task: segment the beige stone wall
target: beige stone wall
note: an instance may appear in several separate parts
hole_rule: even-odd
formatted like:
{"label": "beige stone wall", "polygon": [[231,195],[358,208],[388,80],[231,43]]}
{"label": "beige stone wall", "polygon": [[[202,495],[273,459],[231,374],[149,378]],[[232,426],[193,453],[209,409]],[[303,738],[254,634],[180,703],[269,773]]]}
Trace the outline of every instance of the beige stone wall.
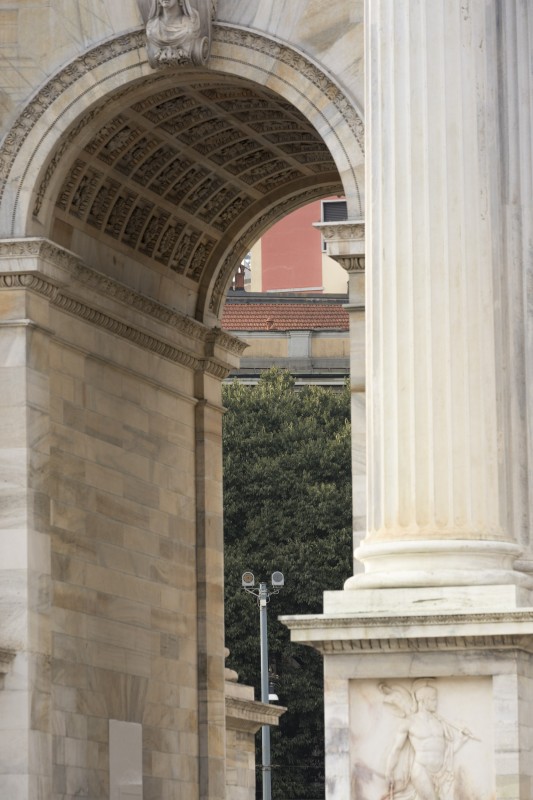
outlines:
{"label": "beige stone wall", "polygon": [[[80,349],[54,341],[50,351],[51,417],[52,645],[52,721],[57,744],[54,753],[55,790],[70,798],[88,791],[95,796],[108,796],[108,718],[142,723],[145,746],[144,781],[146,795],[163,796],[175,790],[173,783],[194,795],[197,789],[198,719],[196,616],[195,492],[194,469],[195,432],[194,405],[182,392],[188,381],[185,371],[143,356],[126,343],[109,341],[110,336],[59,313],[52,321],[56,332],[68,327],[71,340],[79,341]],[[94,356],[111,348],[113,364]],[[153,375],[161,375],[161,386],[154,386]]]}
{"label": "beige stone wall", "polygon": [[226,334],[214,334],[198,324],[176,315],[168,325],[168,311],[149,302],[139,311],[140,299],[129,292],[112,300],[112,283],[79,265],[70,255],[46,243],[14,243],[10,249],[24,254],[0,262],[0,402],[2,406],[0,537],[0,650],[15,650],[0,696],[0,797],[12,800],[38,800],[109,797],[109,719],[142,724],[144,798],[224,798],[224,658],[222,585],[221,430],[220,381],[235,362],[241,344]]}

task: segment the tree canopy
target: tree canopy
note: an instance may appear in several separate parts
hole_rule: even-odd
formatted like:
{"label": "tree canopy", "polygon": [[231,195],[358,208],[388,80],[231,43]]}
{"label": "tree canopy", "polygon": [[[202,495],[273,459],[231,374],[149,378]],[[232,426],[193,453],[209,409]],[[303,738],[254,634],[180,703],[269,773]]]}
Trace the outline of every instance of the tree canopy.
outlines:
{"label": "tree canopy", "polygon": [[286,585],[270,602],[268,619],[270,664],[279,678],[277,688],[280,704],[288,708],[277,729],[272,728],[272,800],[311,800],[324,797],[323,708],[322,657],[311,648],[291,643],[288,630],[276,620],[278,615],[321,613],[323,591],[340,588],[351,573],[351,481],[349,407],[349,388],[337,391],[312,386],[296,391],[291,374],[273,369],[262,376],[257,386],[251,387],[236,382],[224,387],[225,417],[223,435],[224,471],[226,643],[230,650],[229,666],[237,671],[242,681],[256,687],[256,697],[260,698],[260,652],[258,607],[254,600],[241,589],[241,574],[250,569],[258,580],[269,581],[273,570],[283,571]]}

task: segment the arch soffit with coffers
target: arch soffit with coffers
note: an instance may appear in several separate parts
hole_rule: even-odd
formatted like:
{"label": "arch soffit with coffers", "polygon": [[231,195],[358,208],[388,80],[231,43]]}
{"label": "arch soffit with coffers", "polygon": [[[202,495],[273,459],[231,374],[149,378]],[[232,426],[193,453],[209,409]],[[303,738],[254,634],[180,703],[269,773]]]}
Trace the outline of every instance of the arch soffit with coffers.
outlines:
{"label": "arch soffit with coffers", "polygon": [[[167,85],[172,80],[170,72],[153,73],[145,56],[143,31],[133,31],[97,46],[67,65],[42,88],[20,115],[0,147],[0,215],[4,236],[50,236],[57,193],[78,152],[89,140],[90,136],[125,103],[134,103],[143,94]],[[361,113],[332,78],[306,56],[286,44],[248,29],[216,25],[210,67],[206,75],[245,80],[274,94],[298,110],[318,133],[331,155],[336,174],[324,174],[295,181],[289,188],[282,186],[254,210],[252,216],[237,219],[213,253],[211,266],[198,282],[198,318],[216,317],[223,301],[227,284],[246,249],[277,219],[305,202],[339,189],[339,177],[348,200],[350,217],[362,217],[363,127]],[[197,80],[199,73],[190,72],[188,78]]]}

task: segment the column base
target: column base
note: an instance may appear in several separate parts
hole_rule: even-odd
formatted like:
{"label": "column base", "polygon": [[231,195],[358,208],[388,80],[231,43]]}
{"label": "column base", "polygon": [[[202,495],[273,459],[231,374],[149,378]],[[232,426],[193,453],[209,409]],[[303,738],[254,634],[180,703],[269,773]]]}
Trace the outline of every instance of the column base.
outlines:
{"label": "column base", "polygon": [[533,591],[533,577],[513,568],[523,549],[511,542],[486,540],[449,540],[416,540],[369,543],[364,541],[355,552],[356,558],[364,564],[365,572],[354,575],[346,581],[344,589],[362,589],[418,587],[499,586],[512,585]]}

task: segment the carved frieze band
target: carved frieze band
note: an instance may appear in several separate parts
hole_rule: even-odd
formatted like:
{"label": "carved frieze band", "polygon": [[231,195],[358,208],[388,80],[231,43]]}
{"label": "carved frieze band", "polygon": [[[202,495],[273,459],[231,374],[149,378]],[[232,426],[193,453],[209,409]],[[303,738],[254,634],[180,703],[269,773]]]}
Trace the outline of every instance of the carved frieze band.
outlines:
{"label": "carved frieze band", "polygon": [[407,639],[401,638],[355,639],[332,641],[328,640],[314,641],[313,645],[323,653],[332,655],[352,652],[374,654],[378,653],[409,652],[429,652],[459,650],[508,650],[513,649],[533,653],[533,635],[518,635],[453,636],[431,637],[426,638],[420,637]]}
{"label": "carved frieze band", "polygon": [[26,238],[18,239],[0,240],[0,260],[7,258],[11,259],[24,258],[39,258],[45,261],[49,261],[62,268],[71,271],[76,269],[80,263],[80,259],[74,254],[69,251],[59,247],[47,239],[39,238]]}
{"label": "carved frieze band", "polygon": [[365,237],[365,226],[364,222],[352,222],[347,221],[333,224],[323,223],[318,223],[313,226],[319,229],[324,240],[329,241],[337,240],[344,241],[348,240],[355,241],[362,241]]}
{"label": "carved frieze band", "polygon": [[117,319],[68,295],[58,285],[34,272],[12,272],[1,274],[1,258],[37,257],[46,258],[69,270],[74,280],[78,280],[98,292],[114,299],[174,328],[189,337],[203,342],[206,355],[210,356],[214,343],[229,354],[240,356],[246,346],[244,342],[219,329],[210,329],[190,318],[164,306],[85,266],[72,254],[44,240],[19,240],[0,242],[0,289],[29,289],[47,298],[54,306],[130,341],[167,359],[193,369],[201,369],[216,377],[225,378],[233,367],[218,358],[202,358],[187,352]]}

